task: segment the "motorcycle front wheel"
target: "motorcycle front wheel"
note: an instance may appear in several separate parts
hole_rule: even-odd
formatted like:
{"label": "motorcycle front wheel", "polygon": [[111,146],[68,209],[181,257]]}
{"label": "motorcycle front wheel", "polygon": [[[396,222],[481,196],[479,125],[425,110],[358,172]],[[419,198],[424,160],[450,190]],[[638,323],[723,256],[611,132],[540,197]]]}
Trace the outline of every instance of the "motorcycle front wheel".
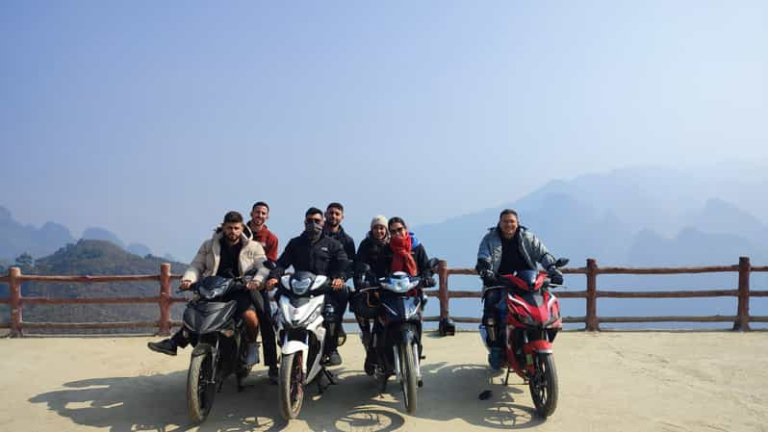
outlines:
{"label": "motorcycle front wheel", "polygon": [[213,355],[211,350],[206,350],[205,354],[191,357],[187,380],[187,400],[190,419],[195,423],[201,423],[206,419],[212,407],[216,391],[214,379]]}
{"label": "motorcycle front wheel", "polygon": [[399,361],[401,369],[401,384],[404,396],[404,400],[407,412],[412,415],[416,410],[417,406],[417,390],[416,361],[419,361],[415,357],[412,343],[406,343],[399,346]]}
{"label": "motorcycle front wheel", "polygon": [[529,386],[536,411],[541,417],[545,419],[555,412],[557,404],[559,388],[557,374],[552,353],[538,353],[533,356],[534,368],[534,374],[529,380]]}
{"label": "motorcycle front wheel", "polygon": [[302,351],[293,353],[282,356],[279,381],[278,398],[281,415],[287,420],[295,419],[298,415],[302,407],[304,395],[304,384]]}

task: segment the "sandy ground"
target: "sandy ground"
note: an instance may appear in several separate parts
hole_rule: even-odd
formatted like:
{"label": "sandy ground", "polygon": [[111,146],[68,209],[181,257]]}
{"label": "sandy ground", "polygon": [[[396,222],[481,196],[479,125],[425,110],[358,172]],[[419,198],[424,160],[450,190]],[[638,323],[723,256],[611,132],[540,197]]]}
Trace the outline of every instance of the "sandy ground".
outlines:
{"label": "sandy ground", "polygon": [[[346,365],[336,370],[340,383],[319,396],[313,387],[298,420],[286,423],[280,419],[276,404],[276,386],[270,386],[261,366],[247,379],[248,389],[238,394],[233,380],[225,384],[206,423],[198,427],[189,424],[186,411],[185,382],[190,350],[172,358],[146,350],[147,337],[32,338],[0,340],[0,431],[70,431],[107,430],[117,432],[140,431],[356,431],[435,430],[446,431],[528,429],[552,431],[768,431],[768,333],[565,333],[559,335],[554,348],[561,391],[557,411],[545,422],[535,417],[528,389],[516,378],[508,388],[501,385],[502,377],[490,377],[484,365],[483,348],[476,333],[464,333],[443,339],[431,334],[425,341],[426,359],[423,365],[425,385],[420,391],[417,415],[406,415],[398,385],[390,384],[388,393],[380,396],[372,379],[362,373],[362,350],[355,336],[341,350]],[[488,388],[494,392],[491,398],[482,402],[477,395]]]}

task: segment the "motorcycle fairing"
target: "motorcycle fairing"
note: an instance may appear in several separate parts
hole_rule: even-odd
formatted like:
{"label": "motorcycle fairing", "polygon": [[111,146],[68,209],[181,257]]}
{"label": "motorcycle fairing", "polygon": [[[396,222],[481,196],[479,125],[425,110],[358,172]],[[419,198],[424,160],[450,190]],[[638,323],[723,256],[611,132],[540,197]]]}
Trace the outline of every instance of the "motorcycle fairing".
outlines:
{"label": "motorcycle fairing", "polygon": [[217,331],[223,328],[226,323],[234,316],[237,303],[234,301],[226,302],[198,302],[188,305],[184,312],[183,319],[184,325],[191,331],[198,334],[205,334]]}

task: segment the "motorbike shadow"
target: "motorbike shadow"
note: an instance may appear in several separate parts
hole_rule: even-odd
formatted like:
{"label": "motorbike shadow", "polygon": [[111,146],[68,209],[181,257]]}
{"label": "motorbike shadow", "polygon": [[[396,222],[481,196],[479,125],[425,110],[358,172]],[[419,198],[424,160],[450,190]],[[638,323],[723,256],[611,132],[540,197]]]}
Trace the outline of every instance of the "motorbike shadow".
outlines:
{"label": "motorbike shadow", "polygon": [[[434,364],[424,363],[422,369],[425,385],[419,391],[419,405],[416,413],[411,416],[406,415],[399,383],[390,378],[386,393],[380,393],[378,384],[361,370],[333,370],[338,386],[333,386],[325,393],[318,395],[316,388],[312,391],[310,399],[303,407],[299,419],[306,421],[309,430],[320,431],[349,432],[353,431],[386,432],[398,430],[406,425],[406,417],[445,421],[459,419],[476,426],[503,429],[522,429],[536,427],[544,422],[536,416],[531,403],[527,390],[521,388],[522,381],[511,377],[509,388],[502,385],[504,374],[490,376],[485,367],[473,364],[460,365]],[[485,389],[492,389],[493,396],[486,400],[478,400],[478,394]],[[520,403],[516,398],[525,401]]]}
{"label": "motorbike shadow", "polygon": [[62,383],[63,389],[40,394],[29,399],[33,403],[45,403],[52,410],[80,425],[102,428],[107,428],[112,432],[154,431],[161,432],[181,432],[195,429],[201,431],[261,432],[282,430],[287,424],[280,417],[276,408],[276,387],[269,385],[265,371],[255,371],[245,382],[254,386],[238,394],[233,378],[226,381],[221,392],[217,394],[212,410],[207,420],[201,425],[191,424],[188,418],[186,399],[186,370],[171,373],[143,376],[98,378]]}

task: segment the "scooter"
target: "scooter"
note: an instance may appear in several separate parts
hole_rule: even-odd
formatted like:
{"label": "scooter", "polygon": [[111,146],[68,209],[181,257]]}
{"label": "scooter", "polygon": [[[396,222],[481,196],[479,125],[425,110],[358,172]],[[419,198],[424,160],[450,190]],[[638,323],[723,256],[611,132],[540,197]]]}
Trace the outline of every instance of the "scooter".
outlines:
{"label": "scooter", "polygon": [[191,356],[187,380],[187,399],[190,418],[195,423],[203,422],[207,417],[213,405],[215,394],[221,390],[224,381],[231,374],[236,374],[238,391],[243,389],[242,381],[250,373],[252,366],[246,365],[247,345],[245,335],[245,325],[236,313],[236,301],[221,301],[229,293],[235,290],[244,289],[251,276],[232,278],[211,276],[191,285],[190,289],[193,293],[193,299],[188,303],[183,316],[183,329],[184,335],[194,347]]}
{"label": "scooter", "polygon": [[[505,324],[500,335],[503,339],[505,350],[500,359],[508,366],[504,385],[508,385],[510,373],[514,372],[528,383],[536,411],[543,419],[552,415],[556,409],[559,390],[558,379],[553,356],[552,344],[558,332],[562,327],[562,320],[558,299],[549,290],[561,285],[552,284],[545,271],[525,270],[512,274],[498,276],[499,285],[485,288],[504,290],[507,295],[498,305],[498,322]],[[488,333],[496,333],[497,329],[480,324],[480,334],[489,352],[489,362],[494,369],[504,365],[497,364],[497,354],[488,343]],[[569,259],[559,258],[554,265],[559,268],[567,265]]]}
{"label": "scooter", "polygon": [[[280,278],[278,291],[275,296],[279,312],[276,320],[278,337],[281,348],[281,360],[278,391],[278,402],[281,415],[288,420],[297,418],[304,400],[306,386],[322,376],[327,377],[330,383],[334,383],[331,374],[326,370],[321,361],[325,353],[326,341],[326,330],[323,325],[323,313],[325,296],[332,288],[328,277],[300,270],[292,275],[285,275]],[[322,383],[318,381],[321,393],[324,389]]]}

